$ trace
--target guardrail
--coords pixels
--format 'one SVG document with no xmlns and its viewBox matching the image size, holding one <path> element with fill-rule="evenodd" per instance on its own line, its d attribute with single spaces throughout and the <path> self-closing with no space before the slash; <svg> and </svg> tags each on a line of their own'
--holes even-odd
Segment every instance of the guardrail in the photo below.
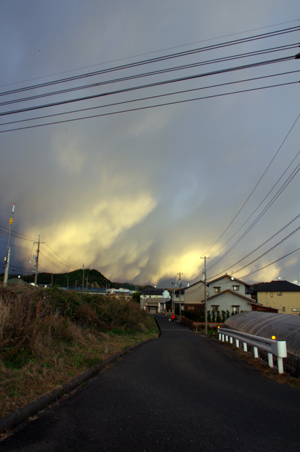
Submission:
<svg viewBox="0 0 300 452">
<path fill-rule="evenodd" d="M 235 347 L 239 347 L 239 341 L 243 342 L 243 350 L 247 353 L 247 345 L 253 346 L 254 357 L 258 359 L 258 349 L 260 349 L 268 352 L 268 361 L 269 367 L 273 367 L 273 355 L 277 356 L 277 361 L 278 373 L 284 373 L 283 358 L 287 358 L 287 350 L 286 341 L 276 341 L 276 338 L 270 339 L 263 337 L 253 335 L 235 330 L 224 328 L 218 328 L 219 337 L 219 341 L 220 340 L 232 343 L 234 338 L 237 346 Z"/>
</svg>

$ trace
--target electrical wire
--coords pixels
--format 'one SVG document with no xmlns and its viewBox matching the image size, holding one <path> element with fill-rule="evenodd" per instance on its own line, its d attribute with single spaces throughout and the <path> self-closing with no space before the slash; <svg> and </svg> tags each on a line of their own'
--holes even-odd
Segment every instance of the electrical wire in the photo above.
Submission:
<svg viewBox="0 0 300 452">
<path fill-rule="evenodd" d="M 297 248 L 291 252 L 268 264 L 256 270 L 251 272 L 246 275 L 242 276 L 241 279 L 247 278 L 246 277 L 251 275 L 268 267 L 291 255 L 297 251 L 299 251 L 300 249 L 300 247 Z"/>
<path fill-rule="evenodd" d="M 201 62 L 192 63 L 154 71 L 145 73 L 128 76 L 120 78 L 98 82 L 92 84 L 84 85 L 46 93 L 38 94 L 33 96 L 9 100 L 8 101 L 0 102 L 0 107 L 16 103 L 24 102 L 61 94 L 64 94 L 80 90 L 93 88 L 103 86 L 110 84 L 133 80 L 153 76 L 160 75 L 176 71 L 189 69 L 217 63 L 226 62 L 238 59 L 247 58 L 260 55 L 264 55 L 270 53 L 298 48 L 300 44 L 288 44 L 290 45 L 280 46 L 263 50 L 234 55 Z"/>
<path fill-rule="evenodd" d="M 300 117 L 300 112 L 290 128 L 288 132 L 285 136 L 279 147 L 256 184 L 245 201 L 232 220 L 223 232 L 210 248 L 204 253 L 207 254 L 216 243 L 220 240 L 230 227 L 238 216 L 262 180 L 275 159 L 279 153 Z M 259 208 L 267 197 L 279 182 L 283 176 L 298 156 L 300 152 L 299 150 L 295 157 L 275 184 L 263 200 L 252 213 L 243 224 L 218 250 L 213 253 L 214 254 L 224 247 L 242 228 Z"/>
<path fill-rule="evenodd" d="M 300 226 L 298 227 L 288 235 L 274 245 L 262 254 L 248 263 L 242 267 L 238 269 L 231 272 L 232 275 L 238 272 L 251 265 L 255 262 L 263 257 L 283 243 L 283 242 L 287 240 L 293 235 L 300 230 Z"/>
<path fill-rule="evenodd" d="M 208 89 L 217 88 L 242 83 L 261 80 L 269 78 L 278 77 L 285 75 L 289 75 L 299 73 L 300 70 L 296 70 L 294 71 L 290 71 L 273 74 L 250 78 L 237 80 L 230 82 L 222 83 L 195 88 L 177 91 L 174 92 L 156 95 L 128 100 L 90 107 L 67 111 L 58 113 L 39 116 L 0 123 L 0 127 L 6 125 L 21 123 L 31 121 L 44 119 L 82 112 L 89 111 L 97 109 L 117 106 L 127 104 L 160 98 L 199 91 Z"/>
<path fill-rule="evenodd" d="M 218 49 L 259 40 L 272 37 L 278 36 L 289 33 L 293 33 L 300 30 L 300 26 L 295 26 L 284 29 L 257 35 L 245 38 L 242 38 L 208 46 L 198 48 L 181 52 L 177 52 L 175 53 L 127 64 L 113 67 L 106 69 L 78 75 L 43 83 L 7 91 L 0 93 L 0 96 L 22 92 L 34 89 L 42 88 L 85 78 L 97 75 L 101 75 L 121 70 L 138 67 L 146 64 L 155 63 L 181 57 Z"/>
<path fill-rule="evenodd" d="M 300 170 L 300 163 L 299 163 L 290 175 L 277 192 L 265 207 L 251 224 L 248 228 L 231 247 L 226 252 L 226 253 L 210 266 L 209 269 L 213 268 L 216 265 L 228 255 L 237 245 L 250 231 L 257 223 L 267 211 L 273 204 L 282 193 L 285 189 L 298 173 Z"/>
<path fill-rule="evenodd" d="M 224 69 L 218 70 L 176 78 L 137 86 L 120 89 L 113 91 L 96 94 L 73 99 L 68 99 L 47 104 L 43 104 L 30 107 L 7 111 L 0 113 L 0 116 L 4 116 L 38 110 L 46 108 L 55 107 L 67 104 L 100 98 L 102 97 L 145 89 L 186 81 L 190 81 L 209 76 L 217 75 L 253 68 L 289 61 L 295 59 L 295 55 L 286 57 L 243 65 Z"/>
<path fill-rule="evenodd" d="M 221 272 L 216 275 L 214 275 L 214 277 L 220 274 L 223 274 L 233 267 L 238 264 L 257 251 L 262 247 L 269 242 L 289 226 L 300 217 L 300 214 L 299 214 L 295 217 L 278 231 L 269 238 L 266 240 L 252 251 L 233 264 L 228 267 Z M 232 272 L 230 273 L 235 273 L 236 271 Z"/>
<path fill-rule="evenodd" d="M 148 55 L 167 51 L 184 47 L 190 46 L 201 43 L 218 39 L 222 39 L 243 34 L 265 29 L 284 25 L 290 23 L 299 22 L 300 19 L 295 19 L 297 20 L 287 21 L 263 27 L 258 27 L 254 29 L 248 30 L 241 32 L 233 33 L 213 38 L 205 39 L 203 40 L 170 47 L 140 54 L 132 55 L 130 56 L 91 65 L 60 72 L 37 77 L 8 84 L 0 85 L 0 87 L 9 86 L 22 83 L 28 82 L 62 74 L 81 70 L 113 63 L 139 57 Z"/>
<path fill-rule="evenodd" d="M 50 122 L 48 123 L 38 124 L 22 127 L 0 130 L 0 134 L 9 132 L 29 129 L 47 126 L 50 125 L 54 125 L 89 119 L 97 118 L 119 114 L 131 112 L 139 111 L 168 106 L 181 104 L 190 102 L 221 97 L 236 94 L 246 93 L 260 90 L 280 87 L 293 85 L 299 83 L 299 81 L 295 81 L 293 82 L 289 82 L 278 84 L 261 87 L 230 92 L 200 97 L 178 101 L 175 101 L 166 103 L 140 107 L 129 109 L 122 110 L 106 113 L 77 118 L 70 119 Z"/>
</svg>

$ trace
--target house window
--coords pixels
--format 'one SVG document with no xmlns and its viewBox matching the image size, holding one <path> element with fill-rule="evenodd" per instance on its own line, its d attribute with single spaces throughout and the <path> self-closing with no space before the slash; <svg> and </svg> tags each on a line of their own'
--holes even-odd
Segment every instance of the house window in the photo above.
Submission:
<svg viewBox="0 0 300 452">
<path fill-rule="evenodd" d="M 270 296 L 272 299 L 273 295 L 273 292 L 270 292 Z"/>
<path fill-rule="evenodd" d="M 300 312 L 300 308 L 294 308 L 293 307 L 292 312 Z"/>
<path fill-rule="evenodd" d="M 213 311 L 217 312 L 219 308 L 219 305 L 213 305 L 211 306 L 212 310 Z"/>
<path fill-rule="evenodd" d="M 285 307 L 282 307 L 282 312 L 285 312 Z"/>
<path fill-rule="evenodd" d="M 241 286 L 238 285 L 233 285 L 233 290 L 235 291 L 239 291 L 239 287 Z"/>
<path fill-rule="evenodd" d="M 232 306 L 232 314 L 238 314 L 239 312 L 240 306 Z"/>
<path fill-rule="evenodd" d="M 282 296 L 282 292 L 277 292 L 278 297 L 279 296 Z"/>
<path fill-rule="evenodd" d="M 220 286 L 215 286 L 214 289 L 215 294 L 216 293 L 220 293 Z"/>
</svg>

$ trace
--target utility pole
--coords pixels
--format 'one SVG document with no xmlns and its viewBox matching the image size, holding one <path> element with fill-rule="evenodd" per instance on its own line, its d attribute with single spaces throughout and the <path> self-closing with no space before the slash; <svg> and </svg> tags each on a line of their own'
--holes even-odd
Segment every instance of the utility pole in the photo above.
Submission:
<svg viewBox="0 0 300 452">
<path fill-rule="evenodd" d="M 83 265 L 83 274 L 82 287 L 82 292 L 84 292 L 84 263 Z"/>
<path fill-rule="evenodd" d="M 38 269 L 39 261 L 40 245 L 42 243 L 46 243 L 44 242 L 40 242 L 40 236 L 39 234 L 38 241 L 39 242 L 35 242 L 32 244 L 37 244 L 37 254 L 34 258 L 36 262 L 35 269 L 35 285 L 37 285 Z"/>
<path fill-rule="evenodd" d="M 200 258 L 204 259 L 204 281 L 205 299 L 205 335 L 207 335 L 207 276 L 206 261 L 207 257 L 202 257 Z"/>
<path fill-rule="evenodd" d="M 10 259 L 11 249 L 9 245 L 10 239 L 11 231 L 13 220 L 13 216 L 15 209 L 15 203 L 13 203 L 12 210 L 12 215 L 9 222 L 10 227 L 9 229 L 8 244 L 7 251 L 7 255 L 5 259 L 4 257 L 5 263 L 5 271 L 4 275 L 3 286 L 5 287 L 7 286 L 9 267 Z"/>
<path fill-rule="evenodd" d="M 173 285 L 172 292 L 172 313 L 175 314 L 175 284 L 177 283 L 173 282 L 172 283 L 172 287 Z"/>
<path fill-rule="evenodd" d="M 181 318 L 181 287 L 182 283 L 181 278 L 182 273 L 178 273 L 178 278 L 179 294 L 179 314 Z"/>
</svg>

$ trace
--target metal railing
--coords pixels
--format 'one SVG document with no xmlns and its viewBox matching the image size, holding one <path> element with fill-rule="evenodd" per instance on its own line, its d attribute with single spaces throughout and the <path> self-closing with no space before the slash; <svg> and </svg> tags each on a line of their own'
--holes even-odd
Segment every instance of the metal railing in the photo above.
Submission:
<svg viewBox="0 0 300 452">
<path fill-rule="evenodd" d="M 219 340 L 220 340 L 232 343 L 234 338 L 236 347 L 239 347 L 239 341 L 243 342 L 243 350 L 247 353 L 247 345 L 253 346 L 254 357 L 258 359 L 258 349 L 268 352 L 268 361 L 269 367 L 273 367 L 273 355 L 277 356 L 277 361 L 278 373 L 284 373 L 283 358 L 287 358 L 287 350 L 286 341 L 277 341 L 275 337 L 271 339 L 266 338 L 245 333 L 235 330 L 224 328 L 219 328 L 218 331 L 219 336 Z"/>
</svg>

